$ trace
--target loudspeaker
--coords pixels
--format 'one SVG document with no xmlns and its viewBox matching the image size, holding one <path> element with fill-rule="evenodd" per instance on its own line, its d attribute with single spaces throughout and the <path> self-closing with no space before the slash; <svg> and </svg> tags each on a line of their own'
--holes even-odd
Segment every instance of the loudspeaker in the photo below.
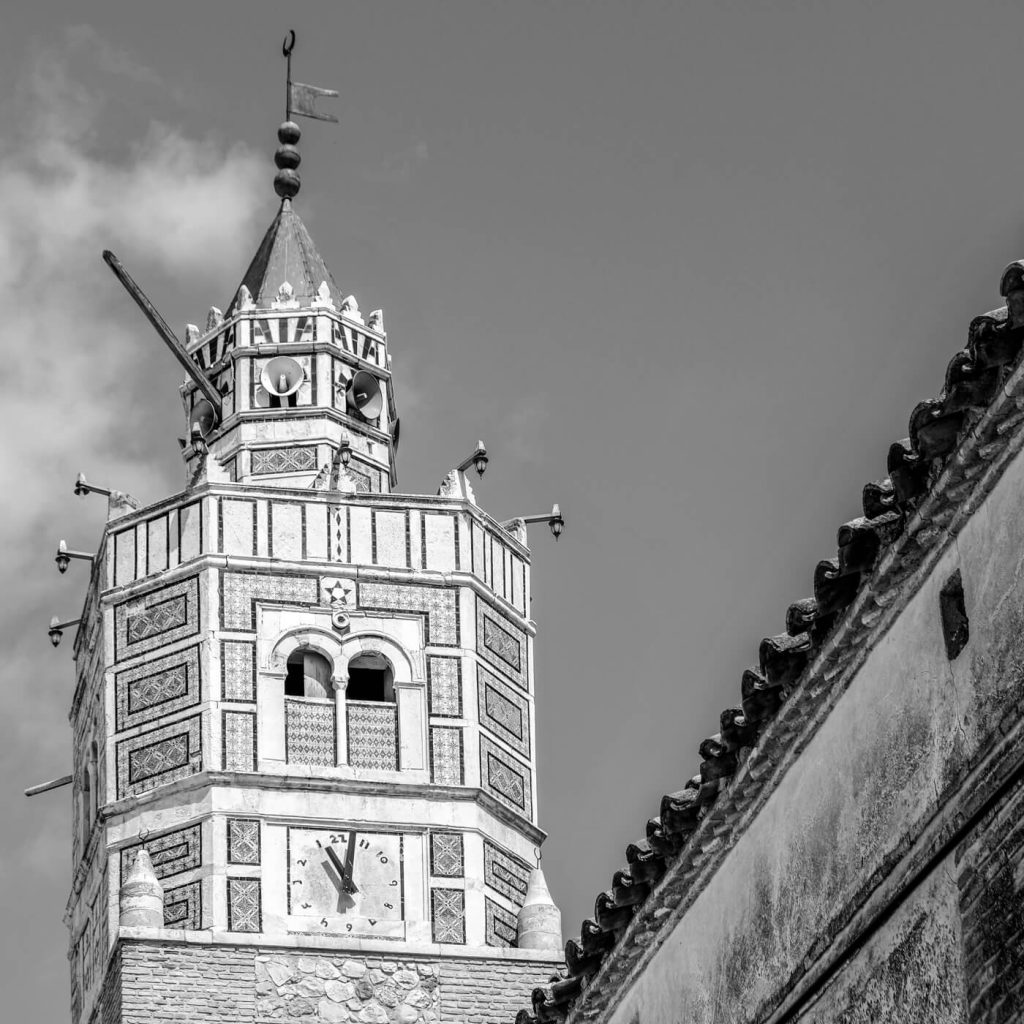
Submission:
<svg viewBox="0 0 1024 1024">
<path fill-rule="evenodd" d="M 296 360 L 286 356 L 280 356 L 268 361 L 260 377 L 261 386 L 269 394 L 278 397 L 286 397 L 296 393 L 303 383 L 305 378 L 303 368 Z"/>
<path fill-rule="evenodd" d="M 217 416 L 216 411 L 212 404 L 206 399 L 200 399 L 193 407 L 189 420 L 189 431 L 190 435 L 194 433 L 194 427 L 198 426 L 199 432 L 204 438 L 208 436 L 217 424 Z"/>
<path fill-rule="evenodd" d="M 353 377 L 348 387 L 346 398 L 346 403 L 349 409 L 359 412 L 364 417 L 370 420 L 375 419 L 379 416 L 383 406 L 383 396 L 378 379 L 372 374 L 365 371 L 358 371 Z"/>
</svg>

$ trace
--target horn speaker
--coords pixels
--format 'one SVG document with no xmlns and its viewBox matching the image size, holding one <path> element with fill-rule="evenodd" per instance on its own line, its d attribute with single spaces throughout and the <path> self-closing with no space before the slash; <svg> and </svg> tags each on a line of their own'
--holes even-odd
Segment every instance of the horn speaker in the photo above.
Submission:
<svg viewBox="0 0 1024 1024">
<path fill-rule="evenodd" d="M 278 397 L 286 397 L 296 393 L 301 386 L 305 378 L 302 366 L 294 359 L 284 356 L 280 356 L 268 361 L 260 377 L 260 382 L 264 390 L 269 394 Z"/>
<path fill-rule="evenodd" d="M 346 398 L 346 403 L 349 409 L 359 412 L 366 419 L 375 419 L 379 416 L 383 406 L 383 396 L 378 379 L 372 374 L 365 371 L 357 371 L 348 387 Z"/>
<path fill-rule="evenodd" d="M 207 399 L 200 399 L 193 407 L 189 420 L 190 434 L 194 432 L 194 428 L 198 427 L 200 434 L 204 437 L 208 436 L 217 424 L 217 414 L 212 404 Z"/>
</svg>

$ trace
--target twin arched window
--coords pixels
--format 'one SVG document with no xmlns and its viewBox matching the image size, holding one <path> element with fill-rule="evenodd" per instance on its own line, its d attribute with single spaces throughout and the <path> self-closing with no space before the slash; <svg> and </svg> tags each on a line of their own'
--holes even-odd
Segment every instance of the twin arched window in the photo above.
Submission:
<svg viewBox="0 0 1024 1024">
<path fill-rule="evenodd" d="M 377 652 L 362 652 L 351 659 L 348 666 L 348 683 L 346 691 L 346 700 L 393 703 L 395 699 L 394 692 L 394 668 L 384 655 Z M 333 694 L 331 683 L 332 666 L 325 656 L 308 648 L 298 648 L 287 658 L 284 690 L 285 696 L 321 698 L 331 698 Z"/>
</svg>

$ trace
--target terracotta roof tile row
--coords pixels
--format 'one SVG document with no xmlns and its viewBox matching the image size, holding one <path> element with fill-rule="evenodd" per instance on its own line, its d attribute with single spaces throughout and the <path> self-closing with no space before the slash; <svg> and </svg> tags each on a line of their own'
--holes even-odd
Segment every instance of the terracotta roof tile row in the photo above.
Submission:
<svg viewBox="0 0 1024 1024">
<path fill-rule="evenodd" d="M 975 487 L 1008 433 L 1024 421 L 1024 402 L 1011 403 L 974 441 L 971 454 L 942 479 L 943 499 L 934 510 L 923 507 L 957 449 L 998 397 L 1020 356 L 1024 334 L 1024 260 L 1008 265 L 999 285 L 1007 306 L 973 319 L 965 348 L 950 360 L 940 397 L 919 403 L 911 415 L 908 438 L 894 443 L 888 452 L 887 478 L 863 487 L 861 516 L 839 527 L 836 557 L 820 561 L 813 572 L 812 595 L 788 606 L 784 633 L 761 640 L 757 663 L 742 674 L 739 705 L 722 711 L 718 732 L 700 743 L 700 770 L 678 791 L 662 796 L 658 815 L 647 821 L 646 836 L 625 848 L 625 866 L 613 874 L 611 888 L 597 895 L 593 918 L 582 922 L 580 936 L 565 943 L 567 976 L 533 991 L 531 1009 L 519 1012 L 515 1024 L 565 1021 L 603 966 L 600 985 L 611 990 L 621 983 L 697 879 L 704 864 L 744 812 L 744 800 L 772 772 L 800 732 L 800 723 L 780 714 L 789 696 L 800 689 L 801 677 L 831 637 L 839 643 L 819 667 L 819 676 L 826 685 L 849 667 L 853 648 L 861 647 L 889 603 L 894 586 L 919 565 L 926 545 L 951 525 L 961 502 Z M 588 999 L 583 1018 L 594 1019 L 612 997 Z M 650 909 L 644 903 L 673 866 L 673 878 Z M 856 601 L 857 620 L 852 629 L 835 630 Z M 739 787 L 731 783 L 742 765 Z M 903 536 L 912 519 L 914 536 Z M 699 829 L 701 844 L 689 843 Z M 716 804 L 726 790 L 730 799 Z M 756 756 L 747 760 L 756 743 Z"/>
</svg>

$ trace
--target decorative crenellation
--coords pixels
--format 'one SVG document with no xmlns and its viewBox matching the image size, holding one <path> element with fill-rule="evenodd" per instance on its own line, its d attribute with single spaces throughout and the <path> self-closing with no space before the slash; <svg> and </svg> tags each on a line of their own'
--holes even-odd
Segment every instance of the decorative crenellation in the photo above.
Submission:
<svg viewBox="0 0 1024 1024">
<path fill-rule="evenodd" d="M 359 607 L 365 610 L 420 613 L 426 615 L 426 644 L 442 646 L 459 646 L 459 623 L 458 592 L 456 588 L 384 583 L 366 581 L 359 584 L 358 599 Z"/>
<path fill-rule="evenodd" d="M 432 938 L 435 943 L 465 944 L 465 895 L 462 889 L 431 887 L 431 905 Z"/>
<path fill-rule="evenodd" d="M 147 837 L 145 843 L 135 843 L 120 850 L 120 875 L 124 878 L 138 851 L 144 846 L 150 857 L 156 877 L 161 880 L 190 870 L 197 869 L 202 866 L 202 827 L 199 822 L 158 836 Z"/>
<path fill-rule="evenodd" d="M 256 629 L 256 603 L 261 600 L 287 604 L 315 606 L 318 600 L 318 577 L 296 575 L 229 572 L 223 574 L 221 585 L 221 615 L 222 629 L 252 632 Z"/>
<path fill-rule="evenodd" d="M 115 679 L 116 729 L 120 731 L 165 717 L 198 705 L 201 700 L 201 664 L 197 645 L 164 657 L 151 660 L 132 668 L 117 673 Z"/>
<path fill-rule="evenodd" d="M 431 782 L 440 785 L 464 785 L 464 765 L 463 732 L 462 728 L 445 726 L 430 726 L 430 760 Z"/>
<path fill-rule="evenodd" d="M 526 636 L 524 632 L 487 606 L 484 602 L 477 598 L 476 647 L 477 653 L 490 665 L 524 689 L 528 689 L 528 680 L 526 668 Z"/>
<path fill-rule="evenodd" d="M 202 882 L 197 880 L 179 886 L 164 889 L 164 925 L 168 928 L 191 930 L 199 930 L 203 927 L 202 916 Z"/>
<path fill-rule="evenodd" d="M 298 698 L 285 698 L 285 739 L 286 759 L 288 763 L 309 765 L 334 766 L 337 762 L 336 716 L 334 703 Z"/>
<path fill-rule="evenodd" d="M 261 861 L 261 824 L 259 820 L 249 819 L 229 818 L 226 823 L 227 827 L 227 863 L 238 865 L 259 865 Z"/>
<path fill-rule="evenodd" d="M 517 916 L 489 898 L 485 896 L 485 941 L 487 945 L 498 947 L 515 947 L 517 942 Z"/>
<path fill-rule="evenodd" d="M 464 862 L 463 837 L 461 833 L 451 832 L 432 832 L 430 836 L 430 871 L 433 876 L 442 877 L 462 877 L 464 873 Z"/>
<path fill-rule="evenodd" d="M 484 883 L 509 900 L 517 907 L 521 907 L 527 892 L 531 868 L 525 862 L 485 839 L 484 844 Z"/>
<path fill-rule="evenodd" d="M 397 705 L 388 703 L 374 703 L 347 702 L 347 713 L 348 752 L 349 764 L 356 768 L 395 771 L 399 767 L 398 755 L 399 747 Z"/>
<path fill-rule="evenodd" d="M 193 576 L 120 603 L 115 608 L 115 640 L 116 660 L 120 661 L 158 648 L 197 634 L 200 627 L 200 605 L 198 577 Z"/>
<path fill-rule="evenodd" d="M 231 771 L 254 772 L 257 768 L 257 716 L 255 712 L 244 711 L 224 710 L 222 714 L 223 736 L 223 760 L 224 770 Z"/>
<path fill-rule="evenodd" d="M 430 655 L 427 659 L 428 703 L 430 716 L 461 718 L 463 714 L 462 699 L 461 659 L 457 657 Z"/>
<path fill-rule="evenodd" d="M 202 754 L 200 716 L 196 715 L 178 722 L 145 732 L 118 742 L 116 750 L 117 772 L 117 789 L 119 797 L 138 795 L 160 785 L 186 777 L 202 770 Z"/>
<path fill-rule="evenodd" d="M 262 928 L 262 915 L 261 882 L 259 878 L 227 877 L 228 930 L 239 932 L 260 932 Z"/>
<path fill-rule="evenodd" d="M 313 446 L 296 446 L 280 448 L 251 449 L 251 471 L 253 475 L 263 475 L 317 471 L 317 448 Z"/>
<path fill-rule="evenodd" d="M 249 641 L 223 640 L 220 647 L 222 694 L 224 700 L 249 703 L 256 702 L 257 647 L 255 643 Z"/>
<path fill-rule="evenodd" d="M 532 819 L 532 781 L 529 767 L 517 761 L 509 754 L 488 739 L 485 735 L 480 735 L 480 768 L 483 787 L 500 801 L 526 817 Z"/>
<path fill-rule="evenodd" d="M 524 756 L 529 757 L 531 753 L 529 704 L 522 694 L 482 667 L 477 665 L 478 714 L 481 725 Z"/>
</svg>

